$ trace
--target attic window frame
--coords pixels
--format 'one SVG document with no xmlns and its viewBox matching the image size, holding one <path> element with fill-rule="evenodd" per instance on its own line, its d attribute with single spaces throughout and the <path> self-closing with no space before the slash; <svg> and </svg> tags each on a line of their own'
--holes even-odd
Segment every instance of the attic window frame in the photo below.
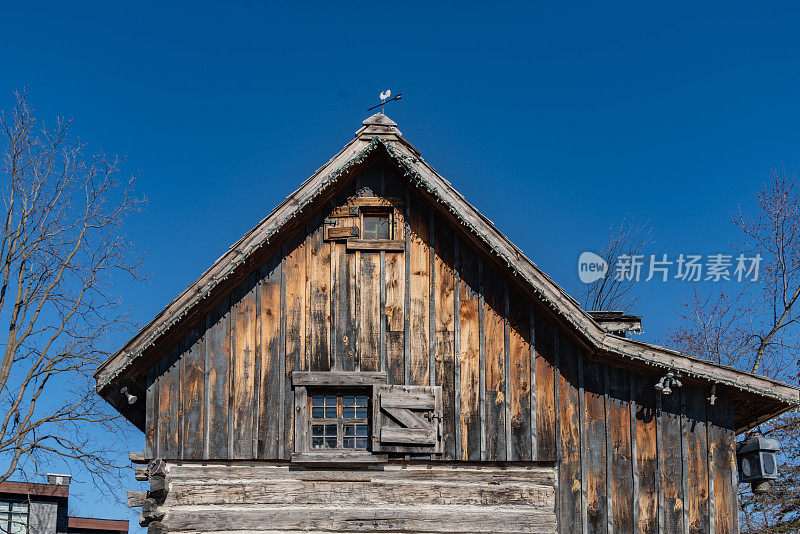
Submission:
<svg viewBox="0 0 800 534">
<path fill-rule="evenodd" d="M 359 213 L 360 218 L 359 222 L 360 226 L 360 234 L 361 238 L 376 241 L 390 241 L 394 240 L 394 210 L 390 207 L 384 207 L 362 206 Z M 384 238 L 365 237 L 365 226 L 364 222 L 365 216 L 370 217 L 383 216 L 387 219 L 388 231 L 388 236 Z"/>
</svg>

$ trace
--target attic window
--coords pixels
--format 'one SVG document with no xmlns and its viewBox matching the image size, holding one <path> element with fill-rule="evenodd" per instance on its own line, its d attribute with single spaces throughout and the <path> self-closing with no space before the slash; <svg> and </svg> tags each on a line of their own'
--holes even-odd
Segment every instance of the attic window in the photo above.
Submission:
<svg viewBox="0 0 800 534">
<path fill-rule="evenodd" d="M 390 215 L 387 211 L 380 213 L 365 213 L 362 217 L 362 237 L 365 239 L 374 239 L 387 240 L 391 239 L 391 232 Z"/>
</svg>

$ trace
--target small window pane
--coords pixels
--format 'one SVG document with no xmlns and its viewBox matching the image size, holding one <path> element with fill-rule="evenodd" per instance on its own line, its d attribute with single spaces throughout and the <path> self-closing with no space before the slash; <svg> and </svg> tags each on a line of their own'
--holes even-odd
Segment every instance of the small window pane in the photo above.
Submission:
<svg viewBox="0 0 800 534">
<path fill-rule="evenodd" d="M 362 234 L 365 239 L 389 239 L 389 216 L 381 214 L 379 215 L 363 215 L 363 229 Z"/>
<path fill-rule="evenodd" d="M 312 397 L 312 406 L 323 406 L 324 404 L 324 397 L 320 395 L 316 395 Z"/>
<path fill-rule="evenodd" d="M 347 437 L 343 438 L 343 448 L 355 448 L 356 444 L 355 442 L 355 438 L 351 437 Z"/>
<path fill-rule="evenodd" d="M 326 437 L 325 440 L 325 448 L 335 449 L 337 445 L 337 438 L 335 437 Z"/>
<path fill-rule="evenodd" d="M 337 434 L 337 425 L 333 424 L 328 424 L 330 425 L 325 425 L 325 436 L 336 436 Z"/>
<path fill-rule="evenodd" d="M 351 407 L 343 407 L 343 418 L 354 418 L 355 416 L 355 408 Z"/>
<path fill-rule="evenodd" d="M 312 407 L 312 418 L 324 418 L 324 408 L 320 407 Z"/>
<path fill-rule="evenodd" d="M 367 397 L 365 396 L 358 396 L 357 399 L 357 405 L 360 406 L 366 406 L 367 404 Z"/>
<path fill-rule="evenodd" d="M 367 416 L 367 408 L 365 407 L 360 407 L 356 409 L 356 418 L 361 419 L 366 418 Z"/>
<path fill-rule="evenodd" d="M 359 436 L 367 436 L 367 425 L 357 425 L 356 428 L 356 435 Z"/>
<path fill-rule="evenodd" d="M 343 405 L 346 406 L 354 406 L 355 404 L 355 397 L 353 396 L 344 396 L 342 397 L 343 401 Z"/>
<path fill-rule="evenodd" d="M 337 416 L 336 411 L 337 413 L 337 411 L 336 407 L 326 407 L 325 410 L 325 418 L 330 419 L 335 419 Z"/>
<path fill-rule="evenodd" d="M 358 437 L 360 438 L 356 438 L 356 448 L 362 449 L 366 449 L 368 445 L 368 440 L 365 436 L 364 438 Z"/>
<path fill-rule="evenodd" d="M 313 437 L 312 440 L 312 448 L 317 449 L 325 448 L 324 447 L 324 438 L 320 437 Z"/>
<path fill-rule="evenodd" d="M 312 436 L 324 436 L 323 425 L 312 425 Z"/>
</svg>

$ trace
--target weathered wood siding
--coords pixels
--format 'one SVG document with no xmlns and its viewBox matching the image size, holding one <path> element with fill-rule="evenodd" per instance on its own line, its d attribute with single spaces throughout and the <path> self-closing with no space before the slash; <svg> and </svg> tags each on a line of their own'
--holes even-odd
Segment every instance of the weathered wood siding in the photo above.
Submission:
<svg viewBox="0 0 800 534">
<path fill-rule="evenodd" d="M 388 384 L 443 386 L 443 461 L 496 462 L 557 462 L 560 485 L 556 494 L 561 532 L 603 533 L 642 532 L 735 532 L 736 508 L 733 465 L 733 406 L 721 392 L 714 406 L 708 403 L 709 392 L 688 385 L 669 397 L 659 398 L 653 387 L 656 379 L 593 360 L 538 302 L 528 298 L 511 274 L 485 257 L 450 218 L 435 209 L 387 168 L 377 165 L 368 169 L 292 237 L 175 346 L 148 375 L 146 442 L 148 456 L 169 459 L 240 459 L 289 460 L 294 449 L 292 371 L 386 371 Z M 345 241 L 325 240 L 325 219 L 357 194 L 399 198 L 403 206 L 394 210 L 393 238 L 404 243 L 404 250 L 347 251 Z M 357 226 L 360 218 L 343 216 L 338 209 L 338 226 Z"/>
<path fill-rule="evenodd" d="M 441 464 L 429 466 L 395 464 L 358 470 L 327 470 L 301 469 L 261 463 L 222 464 L 193 462 L 170 463 L 166 467 L 166 481 L 169 488 L 165 502 L 157 508 L 164 516 L 161 522 L 168 531 L 212 532 L 237 530 L 246 531 L 385 532 L 454 532 L 552 533 L 556 527 L 554 483 L 555 473 L 552 467 L 535 466 L 506 468 L 445 465 Z"/>
</svg>

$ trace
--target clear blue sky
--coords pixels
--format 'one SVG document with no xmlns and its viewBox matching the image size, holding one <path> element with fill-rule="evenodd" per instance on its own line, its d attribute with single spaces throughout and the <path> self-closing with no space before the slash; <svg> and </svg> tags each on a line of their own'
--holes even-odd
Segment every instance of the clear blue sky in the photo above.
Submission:
<svg viewBox="0 0 800 534">
<path fill-rule="evenodd" d="M 729 216 L 741 204 L 747 207 L 772 168 L 800 169 L 800 98 L 800 46 L 796 35 L 800 12 L 794 3 L 719 2 L 656 6 L 647 2 L 546 5 L 542 4 L 371 2 L 366 4 L 305 2 L 296 10 L 257 3 L 42 3 L 18 2 L 0 7 L 0 108 L 12 105 L 11 91 L 25 87 L 41 118 L 74 117 L 74 130 L 89 144 L 127 155 L 129 171 L 141 173 L 137 189 L 150 200 L 145 212 L 129 221 L 128 236 L 145 255 L 151 282 L 119 289 L 141 322 L 146 322 L 350 138 L 383 88 L 404 92 L 404 100 L 386 110 L 425 158 L 557 282 L 574 293 L 577 288 L 576 257 L 604 242 L 609 226 L 628 214 L 652 222 L 657 253 L 726 253 L 737 235 Z M 674 321 L 682 284 L 641 284 L 645 339 L 657 341 Z M 72 503 L 76 513 L 117 516 L 131 513 L 123 507 L 89 497 Z M 129 448 L 141 449 L 138 435 Z"/>
</svg>

